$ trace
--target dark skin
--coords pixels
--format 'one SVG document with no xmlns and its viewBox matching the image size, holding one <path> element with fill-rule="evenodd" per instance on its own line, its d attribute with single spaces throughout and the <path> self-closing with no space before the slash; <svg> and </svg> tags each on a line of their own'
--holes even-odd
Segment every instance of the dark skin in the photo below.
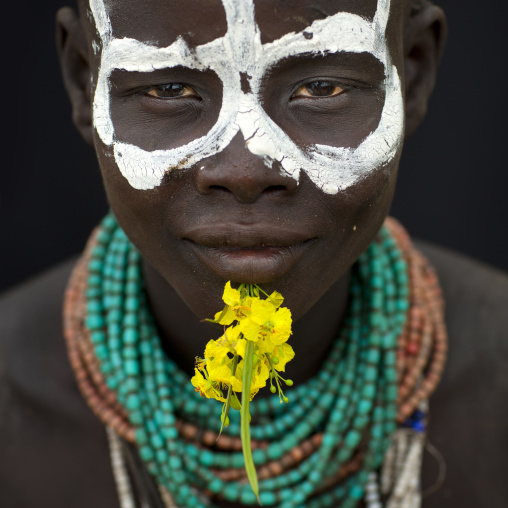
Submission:
<svg viewBox="0 0 508 508">
<path fill-rule="evenodd" d="M 317 370 L 336 332 L 346 305 L 349 267 L 370 242 L 388 211 L 393 191 L 398 160 L 341 196 L 326 196 L 302 174 L 302 183 L 282 175 L 277 167 L 267 168 L 262 159 L 248 152 L 240 132 L 224 151 L 201 162 L 190 170 L 180 172 L 152 191 L 136 191 L 124 178 L 109 155 L 111 151 L 93 134 L 109 202 L 120 223 L 144 256 L 147 287 L 168 352 L 190 373 L 194 358 L 217 332 L 212 326 L 198 324 L 193 316 L 210 318 L 221 306 L 222 289 L 227 281 L 262 284 L 269 292 L 275 288 L 284 295 L 296 321 L 292 343 L 300 353 L 291 365 L 291 374 L 298 383 Z M 356 146 L 378 124 L 381 107 L 379 65 L 372 65 L 372 58 L 349 56 L 347 63 L 335 57 L 290 59 L 271 71 L 264 84 L 265 110 L 295 139 L 306 145 L 316 142 L 316 130 L 327 144 Z M 196 73 L 179 69 L 165 71 L 158 75 L 120 72 L 113 75 L 112 116 L 119 137 L 144 148 L 167 149 L 189 140 L 189 131 L 195 137 L 205 134 L 215 120 L 220 103 L 220 83 L 214 73 Z M 209 30 L 209 13 L 194 9 L 192 2 L 188 10 L 175 19 L 172 13 L 179 9 L 141 9 L 152 29 L 149 37 L 161 44 L 170 44 L 179 34 L 198 33 L 204 43 L 217 37 L 216 27 Z M 326 2 L 318 9 L 297 1 L 284 23 L 274 15 L 278 4 L 260 2 L 258 21 L 262 36 L 267 42 L 283 33 L 301 29 L 331 9 L 332 2 Z M 291 92 L 300 81 L 318 76 L 341 78 L 345 74 L 364 83 L 363 88 L 328 98 L 303 98 Z M 130 23 L 131 11 L 138 2 L 122 2 L 122 9 L 112 10 L 111 22 L 118 35 L 142 39 L 146 37 L 144 23 Z M 195 96 L 164 100 L 150 96 L 160 92 L 154 84 L 181 80 L 197 91 Z M 225 17 L 221 4 L 217 2 L 217 24 L 225 31 Z M 339 128 L 340 119 L 330 128 L 330 114 L 350 121 L 347 128 Z M 320 329 L 320 342 L 309 344 L 308 337 Z M 94 82 L 99 59 L 91 59 L 90 66 Z M 399 42 L 401 35 L 394 24 L 391 30 L 393 40 Z M 400 7 L 394 8 L 394 19 L 400 19 L 405 13 Z M 94 28 L 87 25 L 86 39 L 94 37 Z M 349 113 L 350 109 L 359 110 L 360 121 Z M 142 88 L 143 94 L 128 92 L 133 87 Z M 178 310 L 172 314 L 164 310 L 169 306 Z M 319 125 L 319 130 L 309 128 L 309 122 Z M 197 323 L 189 330 L 188 322 Z M 167 20 L 160 22 L 165 11 Z"/>
<path fill-rule="evenodd" d="M 300 184 L 281 173 L 278 167 L 268 168 L 261 159 L 247 150 L 240 132 L 223 152 L 206 159 L 189 170 L 171 172 L 161 186 L 149 191 L 134 190 L 120 173 L 110 152 L 93 130 L 90 113 L 92 92 L 87 84 L 96 82 L 100 58 L 91 49 L 93 41 L 98 42 L 94 24 L 81 22 L 70 10 L 61 11 L 61 57 L 64 81 L 74 104 L 74 120 L 84 138 L 95 145 L 108 198 L 118 221 L 144 256 L 147 288 L 166 349 L 190 373 L 194 359 L 217 332 L 210 325 L 198 323 L 194 317 L 211 317 L 221 306 L 221 296 L 225 281 L 261 283 L 268 292 L 275 288 L 284 295 L 295 320 L 292 346 L 302 353 L 291 363 L 291 375 L 297 383 L 318 370 L 338 327 L 347 304 L 349 268 L 370 243 L 389 210 L 396 179 L 398 156 L 386 167 L 367 176 L 360 183 L 335 196 L 322 193 L 302 172 Z M 382 67 L 370 54 L 350 54 L 320 58 L 297 57 L 287 59 L 269 73 L 263 84 L 264 109 L 302 147 L 319 142 L 337 146 L 357 146 L 378 124 L 383 104 Z M 220 80 L 212 73 L 175 69 L 142 74 L 116 71 L 112 74 L 111 113 L 118 137 L 146 149 L 166 149 L 178 146 L 206 133 L 217 117 L 221 97 Z M 440 9 L 430 9 L 405 29 L 409 6 L 404 2 L 393 2 L 387 36 L 392 58 L 402 76 L 406 67 L 407 127 L 410 132 L 419 122 L 433 84 L 432 67 L 436 67 L 443 46 L 444 16 Z M 209 12 L 190 2 L 184 11 L 166 2 L 140 9 L 137 1 L 122 1 L 119 8 L 110 7 L 111 21 L 116 37 L 130 37 L 164 46 L 173 43 L 179 34 L 195 45 L 208 42 L 223 34 L 227 27 L 221 2 Z M 263 42 L 269 42 L 291 31 L 300 31 L 314 21 L 341 10 L 373 17 L 377 2 L 327 2 L 317 5 L 296 1 L 287 15 L 285 7 L 272 2 L 256 2 L 256 18 Z M 294 92 L 301 82 L 319 82 L 319 78 L 335 81 L 345 92 L 331 97 L 303 97 Z M 182 81 L 194 94 L 165 101 L 155 95 L 163 93 L 157 85 Z M 309 343 L 307 338 L 313 334 L 320 329 L 320 341 Z M 81 20 L 89 19 L 82 4 Z"/>
<path fill-rule="evenodd" d="M 94 29 L 71 9 L 65 8 L 58 13 L 58 38 L 64 79 L 73 107 L 73 120 L 85 139 L 95 145 L 110 203 L 122 226 L 143 254 L 146 283 L 165 349 L 188 372 L 209 338 L 216 338 L 217 331 L 197 318 L 211 316 L 219 307 L 224 281 L 257 282 L 283 292 L 295 318 L 292 344 L 297 354 L 287 370 L 296 383 L 304 381 L 317 371 L 340 324 L 347 302 L 348 273 L 351 265 L 373 237 L 388 211 L 395 183 L 398 160 L 338 196 L 325 195 L 303 176 L 299 186 L 248 152 L 239 136 L 219 155 L 206 161 L 202 173 L 191 168 L 152 191 L 135 191 L 121 175 L 92 129 L 90 75 L 97 76 L 97 63 L 90 48 Z M 90 411 L 79 394 L 66 357 L 61 328 L 61 299 L 71 265 L 67 265 L 4 298 L 0 307 L 3 335 L 0 371 L 5 379 L 0 406 L 4 450 L 0 454 L 0 501 L 1 506 L 118 507 L 103 425 Z M 501 331 L 507 329 L 508 279 L 500 274 L 436 249 L 424 248 L 438 270 L 448 306 L 447 319 L 452 353 L 444 379 L 433 398 L 430 438 L 448 460 L 448 476 L 442 488 L 424 501 L 424 507 L 502 507 L 508 496 L 502 474 L 506 467 L 507 378 L 492 366 L 507 354 Z M 445 23 L 441 9 L 431 7 L 408 21 L 406 2 L 395 2 L 388 31 L 389 48 L 404 80 L 407 135 L 416 128 L 424 116 L 443 43 Z M 188 239 L 196 225 L 225 224 L 230 239 L 248 236 L 253 227 L 285 229 L 310 240 L 296 260 L 291 258 L 286 274 L 262 260 L 273 252 L 245 253 L 235 269 L 205 262 Z M 141 11 L 151 22 L 129 25 L 138 2 L 129 1 L 117 16 L 112 15 L 113 26 L 139 39 L 171 43 L 177 32 L 189 30 L 184 12 L 177 18 L 168 7 L 157 12 L 157 24 L 147 8 Z M 319 127 L 319 116 L 304 110 L 301 124 L 288 117 L 276 92 L 295 70 L 307 71 L 308 62 L 298 61 L 272 72 L 267 79 L 267 111 L 299 144 L 315 143 L 316 129 L 304 129 L 311 122 Z M 273 16 L 278 2 L 260 2 L 256 7 L 264 42 L 293 30 L 300 30 L 322 14 L 305 8 L 304 2 L 295 2 L 289 17 Z M 379 118 L 379 107 L 362 108 L 359 102 L 346 132 L 326 121 L 321 133 L 331 145 L 354 146 L 364 137 L 363 127 Z M 141 129 L 111 103 L 116 126 L 140 145 L 151 142 L 156 149 L 181 143 L 170 134 L 161 138 L 159 129 Z M 221 35 L 220 12 L 215 23 L 209 23 L 211 12 L 203 13 L 189 5 L 194 24 L 203 23 L 194 44 L 200 44 Z M 322 1 L 319 11 L 330 14 L 339 9 L 372 17 L 376 2 L 343 1 L 338 7 Z M 423 475 L 424 488 L 432 484 L 437 474 L 436 463 L 427 455 Z M 370 74 L 369 62 L 359 59 L 354 62 L 358 74 Z M 325 107 L 344 115 L 345 96 Z M 373 75 L 372 89 L 361 92 L 366 101 L 379 96 Z M 315 61 L 311 72 L 321 73 L 324 63 Z M 213 89 L 214 76 L 204 77 L 205 83 Z M 148 33 L 136 32 L 137 27 L 152 27 Z M 181 128 L 189 118 L 178 119 Z"/>
</svg>

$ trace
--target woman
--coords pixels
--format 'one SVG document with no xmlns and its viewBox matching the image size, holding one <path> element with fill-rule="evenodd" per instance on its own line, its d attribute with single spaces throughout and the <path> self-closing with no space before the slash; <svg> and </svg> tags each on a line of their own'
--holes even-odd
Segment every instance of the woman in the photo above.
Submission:
<svg viewBox="0 0 508 508">
<path fill-rule="evenodd" d="M 259 284 L 265 291 L 279 290 L 294 319 L 291 345 L 296 354 L 288 369 L 295 386 L 304 386 L 322 370 L 338 335 L 348 328 L 354 282 L 359 279 L 355 262 L 374 240 L 389 210 L 404 135 L 412 132 L 422 120 L 444 41 L 445 19 L 441 9 L 427 4 L 416 6 L 402 0 L 311 4 L 299 1 L 289 8 L 269 2 L 172 3 L 94 0 L 80 5 L 80 16 L 68 8 L 59 11 L 59 45 L 64 81 L 72 102 L 74 122 L 85 139 L 95 145 L 109 202 L 117 222 L 141 254 L 143 284 L 164 353 L 182 370 L 191 375 L 196 358 L 221 331 L 199 319 L 212 318 L 222 305 L 221 298 L 225 282 Z M 121 459 L 127 463 L 134 495 L 155 505 L 165 500 L 152 492 L 161 479 L 151 471 L 132 417 L 124 437 L 136 442 L 140 450 L 118 441 L 119 424 L 108 445 L 103 424 L 83 401 L 67 360 L 60 317 L 62 296 L 72 267 L 66 266 L 2 301 L 2 318 L 6 331 L 5 448 L 2 465 L 2 492 L 8 505 L 114 506 L 130 502 L 123 486 L 116 491 L 114 482 L 128 482 L 115 465 Z M 451 355 L 447 375 L 433 397 L 429 438 L 438 448 L 424 465 L 423 486 L 432 487 L 438 477 L 438 492 L 422 502 L 431 506 L 501 506 L 508 496 L 500 480 L 507 419 L 494 351 L 500 348 L 508 282 L 502 276 L 434 249 L 427 251 L 439 274 L 447 305 Z M 166 490 L 184 506 L 206 505 L 210 498 L 215 506 L 253 505 L 249 497 L 235 499 L 222 488 L 189 490 L 188 505 L 182 502 L 184 490 L 172 489 L 171 476 Z M 79 383 L 84 376 L 72 353 L 73 323 L 86 320 L 89 334 L 94 332 L 90 300 L 87 315 L 77 316 L 70 294 L 85 295 L 75 270 L 66 302 L 66 330 Z M 311 502 L 328 486 L 324 480 L 303 501 L 287 499 L 276 488 L 276 506 Z M 179 456 L 187 483 L 199 486 L 188 470 L 189 456 Z M 380 503 L 382 491 L 376 499 L 357 500 L 347 494 L 344 503 Z M 404 245 L 404 234 L 392 224 L 392 236 Z M 111 218 L 103 225 L 103 234 L 117 229 Z M 361 438 L 371 442 L 369 419 Z M 353 476 L 367 459 L 360 457 Z"/>
</svg>

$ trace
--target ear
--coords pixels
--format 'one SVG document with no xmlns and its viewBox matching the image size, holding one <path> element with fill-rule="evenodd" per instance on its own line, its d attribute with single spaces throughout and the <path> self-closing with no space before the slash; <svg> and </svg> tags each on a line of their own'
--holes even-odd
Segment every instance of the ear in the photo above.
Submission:
<svg viewBox="0 0 508 508">
<path fill-rule="evenodd" d="M 89 144 L 93 144 L 93 137 L 91 97 L 91 74 L 89 61 L 88 46 L 85 33 L 79 16 L 75 10 L 69 7 L 63 7 L 57 12 L 56 21 L 56 44 L 65 88 L 71 101 L 73 122 L 83 137 Z"/>
<path fill-rule="evenodd" d="M 426 115 L 428 101 L 435 84 L 437 69 L 442 56 L 446 40 L 447 32 L 446 16 L 441 8 L 431 5 L 409 18 L 407 24 L 404 39 L 405 71 L 406 91 L 405 99 L 406 109 L 406 137 L 413 133 Z"/>
</svg>

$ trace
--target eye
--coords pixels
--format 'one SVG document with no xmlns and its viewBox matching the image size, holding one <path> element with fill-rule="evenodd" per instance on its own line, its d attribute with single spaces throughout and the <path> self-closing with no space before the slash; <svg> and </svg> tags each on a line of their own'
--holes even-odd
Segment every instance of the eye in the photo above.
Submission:
<svg viewBox="0 0 508 508">
<path fill-rule="evenodd" d="M 317 80 L 319 81 L 314 81 L 301 86 L 301 87 L 296 90 L 292 97 L 310 97 L 314 98 L 321 97 L 330 97 L 337 96 L 343 93 L 346 90 L 333 82 L 322 80 Z"/>
<path fill-rule="evenodd" d="M 158 85 L 151 88 L 146 92 L 146 95 L 157 98 L 162 99 L 170 99 L 182 97 L 187 96 L 191 96 L 198 97 L 198 94 L 190 86 L 180 83 L 167 83 L 169 84 Z"/>
</svg>

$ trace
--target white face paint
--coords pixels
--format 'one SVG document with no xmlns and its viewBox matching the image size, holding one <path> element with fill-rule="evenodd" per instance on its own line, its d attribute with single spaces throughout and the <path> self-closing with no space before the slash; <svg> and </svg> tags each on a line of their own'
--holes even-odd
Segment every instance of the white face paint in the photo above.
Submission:
<svg viewBox="0 0 508 508">
<path fill-rule="evenodd" d="M 186 42 L 180 37 L 168 47 L 158 48 L 131 38 L 116 39 L 113 35 L 111 25 L 103 0 L 90 0 L 90 5 L 102 43 L 101 61 L 93 105 L 94 126 L 102 141 L 113 148 L 116 164 L 131 186 L 137 189 L 153 189 L 160 184 L 165 174 L 173 168 L 189 168 L 204 159 L 223 151 L 240 130 L 249 150 L 262 158 L 269 167 L 276 160 L 280 165 L 282 172 L 298 180 L 300 171 L 305 171 L 314 184 L 328 194 L 334 194 L 352 185 L 368 173 L 389 163 L 396 155 L 402 140 L 403 128 L 403 104 L 400 79 L 396 68 L 391 62 L 385 34 L 390 10 L 390 0 L 378 0 L 376 15 L 371 22 L 357 15 L 341 12 L 322 20 L 317 20 L 300 33 L 289 33 L 270 43 L 262 44 L 259 29 L 255 22 L 253 0 L 222 0 L 226 15 L 228 29 L 226 35 L 190 50 Z M 385 66 L 385 102 L 378 127 L 355 148 L 337 147 L 317 144 L 303 151 L 290 138 L 264 111 L 259 98 L 261 82 L 267 71 L 285 58 L 305 54 L 320 54 L 337 52 L 370 53 Z M 116 137 L 110 113 L 110 75 L 116 69 L 139 72 L 148 72 L 177 66 L 200 70 L 213 70 L 223 82 L 222 107 L 216 123 L 207 134 L 185 145 L 169 150 L 146 151 L 137 146 L 123 142 Z M 250 76 L 250 93 L 244 93 L 241 88 L 241 72 Z M 303 35 L 313 33 L 310 40 Z"/>
</svg>

